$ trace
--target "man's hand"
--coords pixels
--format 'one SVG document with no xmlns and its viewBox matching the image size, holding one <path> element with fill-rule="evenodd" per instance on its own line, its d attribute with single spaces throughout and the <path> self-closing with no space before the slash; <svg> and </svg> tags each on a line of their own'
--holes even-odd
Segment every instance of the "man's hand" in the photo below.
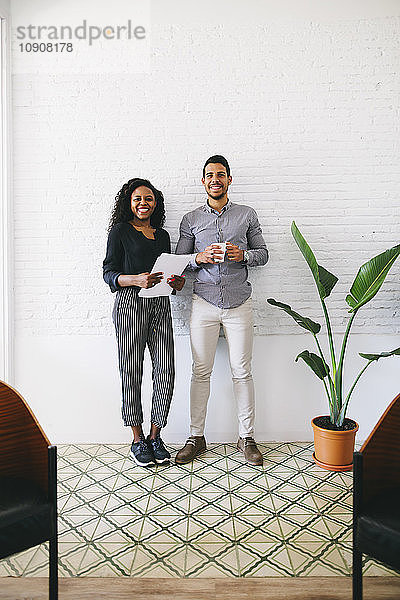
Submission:
<svg viewBox="0 0 400 600">
<path fill-rule="evenodd" d="M 133 285 L 141 287 L 146 289 L 151 288 L 160 283 L 163 278 L 163 272 L 159 272 L 151 274 L 147 272 L 132 276 L 135 278 Z"/>
<path fill-rule="evenodd" d="M 221 249 L 215 246 L 214 248 L 212 244 L 206 247 L 204 251 L 197 254 L 195 260 L 197 264 L 207 263 L 216 264 L 218 262 L 213 259 L 216 258 L 220 258 L 224 255 Z"/>
<path fill-rule="evenodd" d="M 172 290 L 181 291 L 185 283 L 185 277 L 183 276 L 173 275 L 167 279 L 167 283 L 174 289 Z"/>
<path fill-rule="evenodd" d="M 237 245 L 230 243 L 232 242 L 227 242 L 226 244 L 226 248 L 228 260 L 236 262 L 240 262 L 243 261 L 244 257 L 244 251 L 240 249 Z"/>
</svg>

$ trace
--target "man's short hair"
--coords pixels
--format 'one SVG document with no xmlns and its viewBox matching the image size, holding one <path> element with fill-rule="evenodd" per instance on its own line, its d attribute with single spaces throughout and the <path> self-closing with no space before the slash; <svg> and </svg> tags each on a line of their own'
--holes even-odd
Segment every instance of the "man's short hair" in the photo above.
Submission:
<svg viewBox="0 0 400 600">
<path fill-rule="evenodd" d="M 211 163 L 219 163 L 223 165 L 226 169 L 226 171 L 229 178 L 230 174 L 230 169 L 229 164 L 227 160 L 224 156 L 220 155 L 213 155 L 206 161 L 204 166 L 203 169 L 203 179 L 205 176 L 205 170 L 207 165 Z"/>
</svg>

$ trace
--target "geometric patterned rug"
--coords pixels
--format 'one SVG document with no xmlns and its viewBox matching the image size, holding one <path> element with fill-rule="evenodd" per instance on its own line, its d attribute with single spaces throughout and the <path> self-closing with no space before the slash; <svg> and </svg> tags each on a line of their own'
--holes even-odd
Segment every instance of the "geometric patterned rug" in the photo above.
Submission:
<svg viewBox="0 0 400 600">
<path fill-rule="evenodd" d="M 58 445 L 59 576 L 124 577 L 212 577 L 315 576 L 351 575 L 352 473 L 333 473 L 319 468 L 312 459 L 313 444 L 306 442 L 276 442 L 258 444 L 264 456 L 263 468 L 246 464 L 234 444 L 211 444 L 206 452 L 190 465 L 178 466 L 173 463 L 146 469 L 136 466 L 128 457 L 129 445 Z M 0 561 L 0 576 L 47 576 L 48 553 L 46 544 Z M 383 566 L 366 557 L 364 575 L 397 575 Z M 173 456 L 179 447 L 168 446 Z"/>
</svg>

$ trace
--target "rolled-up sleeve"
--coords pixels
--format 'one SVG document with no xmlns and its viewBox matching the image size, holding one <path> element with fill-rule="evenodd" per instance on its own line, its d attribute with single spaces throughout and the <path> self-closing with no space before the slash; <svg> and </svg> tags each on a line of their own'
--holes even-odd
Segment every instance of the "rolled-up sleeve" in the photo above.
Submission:
<svg viewBox="0 0 400 600">
<path fill-rule="evenodd" d="M 256 266 L 261 266 L 266 264 L 269 257 L 268 252 L 264 238 L 262 234 L 262 230 L 255 210 L 252 210 L 249 227 L 247 232 L 248 252 L 249 257 L 247 263 L 247 265 L 251 267 Z"/>
<path fill-rule="evenodd" d="M 188 265 L 185 270 L 198 270 L 199 266 L 195 261 L 196 253 L 192 252 L 194 251 L 195 239 L 191 229 L 187 214 L 182 219 L 180 226 L 180 236 L 177 244 L 175 254 L 191 254 L 192 256 L 190 261 Z"/>
<path fill-rule="evenodd" d="M 112 229 L 109 234 L 107 244 L 106 256 L 103 262 L 103 279 L 109 286 L 113 293 L 122 288 L 118 284 L 118 279 L 119 275 L 123 274 L 122 268 L 123 256 L 123 249 L 118 230 Z"/>
</svg>

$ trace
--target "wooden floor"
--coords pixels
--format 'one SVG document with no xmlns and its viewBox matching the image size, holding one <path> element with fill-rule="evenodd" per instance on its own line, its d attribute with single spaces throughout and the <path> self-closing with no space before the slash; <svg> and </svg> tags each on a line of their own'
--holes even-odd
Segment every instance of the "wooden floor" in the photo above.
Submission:
<svg viewBox="0 0 400 600">
<path fill-rule="evenodd" d="M 59 600 L 216 600 L 351 600 L 351 579 L 346 577 L 261 578 L 175 579 L 122 578 L 61 578 L 59 589 Z M 0 600 L 48 600 L 47 579 L 41 578 L 10 578 L 0 578 Z M 364 600 L 400 600 L 400 577 L 364 577 Z"/>
</svg>

